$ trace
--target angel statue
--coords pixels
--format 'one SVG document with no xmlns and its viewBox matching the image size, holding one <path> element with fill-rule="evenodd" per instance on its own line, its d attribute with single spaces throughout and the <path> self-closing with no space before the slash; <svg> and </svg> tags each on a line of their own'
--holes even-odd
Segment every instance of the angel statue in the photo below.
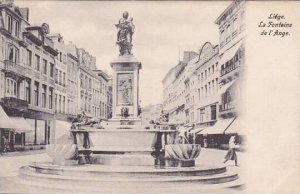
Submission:
<svg viewBox="0 0 300 194">
<path fill-rule="evenodd" d="M 132 43 L 132 38 L 134 31 L 135 27 L 133 23 L 133 18 L 128 18 L 129 15 L 127 11 L 126 10 L 123 14 L 123 17 L 120 19 L 118 24 L 115 24 L 115 25 L 118 29 L 116 45 L 117 43 L 119 46 L 120 56 L 123 55 L 131 55 Z"/>
</svg>

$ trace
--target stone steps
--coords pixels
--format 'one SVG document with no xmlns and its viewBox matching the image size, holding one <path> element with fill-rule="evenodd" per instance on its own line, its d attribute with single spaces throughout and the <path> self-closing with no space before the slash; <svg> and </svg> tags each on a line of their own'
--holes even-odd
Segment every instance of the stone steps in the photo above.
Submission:
<svg viewBox="0 0 300 194">
<path fill-rule="evenodd" d="M 37 179 L 28 179 L 28 177 L 22 177 L 22 176 L 14 180 L 15 184 L 18 184 L 18 189 L 22 189 L 23 193 L 40 193 L 41 190 L 48 193 L 57 193 L 84 192 L 92 193 L 111 192 L 119 192 L 126 193 L 157 192 L 161 193 L 168 192 L 194 192 L 205 191 L 209 192 L 218 191 L 225 189 L 232 188 L 238 188 L 244 185 L 237 179 L 230 179 L 231 181 L 218 182 L 217 184 L 202 184 L 198 182 L 132 182 L 128 181 L 124 182 L 90 182 L 88 183 L 80 181 L 73 182 L 75 181 L 56 180 L 55 182 L 47 180 Z M 20 193 L 20 190 L 17 191 Z"/>
<path fill-rule="evenodd" d="M 40 166 L 23 167 L 23 169 L 29 170 L 33 172 L 37 171 L 42 174 L 51 174 L 71 176 L 78 176 L 109 177 L 117 177 L 136 178 L 159 177 L 182 176 L 200 176 L 213 175 L 220 174 L 226 172 L 226 167 L 222 166 L 218 167 L 206 167 L 202 166 L 185 168 L 186 167 L 180 168 L 176 168 L 172 167 L 166 168 L 158 168 L 160 167 L 155 168 L 151 166 L 133 166 L 127 167 L 99 165 L 90 165 L 67 167 L 62 168 L 60 167 L 56 168 L 55 166 L 48 166 L 38 165 Z"/>
<path fill-rule="evenodd" d="M 80 166 L 74 167 L 74 170 L 69 170 L 72 168 L 66 168 L 62 169 L 58 168 L 41 173 L 37 172 L 34 168 L 27 166 L 21 168 L 19 172 L 18 183 L 30 188 L 31 187 L 38 187 L 53 191 L 74 191 L 97 192 L 115 190 L 132 192 L 133 191 L 149 191 L 153 192 L 156 188 L 160 191 L 167 188 L 176 188 L 181 189 L 188 186 L 188 189 L 208 189 L 236 187 L 240 185 L 237 181 L 238 177 L 237 173 L 228 172 L 225 167 L 221 167 L 218 169 L 212 169 L 208 168 L 206 172 L 203 167 L 199 168 L 195 167 L 187 168 L 174 168 L 152 169 L 152 171 L 147 167 L 117 168 L 109 166 L 95 165 L 82 168 Z M 92 167 L 99 166 L 92 171 Z M 63 172 L 63 174 L 59 174 L 58 172 Z M 211 187 L 206 185 L 215 185 Z M 208 172 L 211 174 L 206 174 Z"/>
</svg>

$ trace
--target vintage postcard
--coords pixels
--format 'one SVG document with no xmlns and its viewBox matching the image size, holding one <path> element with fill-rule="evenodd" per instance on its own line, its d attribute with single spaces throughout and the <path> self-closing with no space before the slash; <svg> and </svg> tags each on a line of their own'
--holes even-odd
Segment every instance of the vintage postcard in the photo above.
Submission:
<svg viewBox="0 0 300 194">
<path fill-rule="evenodd" d="M 0 0 L 0 193 L 299 193 L 300 167 L 300 91 L 300 1 L 247 1 L 243 0 L 221 1 L 127 1 L 9 0 Z"/>
</svg>

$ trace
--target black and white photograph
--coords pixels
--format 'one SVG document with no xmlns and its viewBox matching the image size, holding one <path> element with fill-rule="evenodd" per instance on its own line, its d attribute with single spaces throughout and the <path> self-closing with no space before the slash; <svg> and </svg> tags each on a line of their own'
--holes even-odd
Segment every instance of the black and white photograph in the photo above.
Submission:
<svg viewBox="0 0 300 194">
<path fill-rule="evenodd" d="M 299 2 L 233 0 L 229 1 L 136 1 L 0 0 L 0 193 L 259 193 L 299 193 L 300 159 L 299 151 L 300 143 L 299 119 L 300 113 L 300 61 L 299 57 L 300 23 Z"/>
</svg>

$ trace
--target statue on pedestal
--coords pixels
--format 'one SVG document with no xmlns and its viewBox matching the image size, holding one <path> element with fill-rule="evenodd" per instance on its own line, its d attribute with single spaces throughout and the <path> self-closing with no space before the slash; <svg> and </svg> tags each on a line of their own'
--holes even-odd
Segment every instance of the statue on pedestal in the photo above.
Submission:
<svg viewBox="0 0 300 194">
<path fill-rule="evenodd" d="M 128 18 L 129 15 L 127 11 L 126 10 L 123 14 L 123 17 L 120 19 L 118 24 L 115 24 L 115 25 L 118 29 L 116 45 L 117 43 L 119 46 L 120 56 L 125 55 L 131 55 L 132 43 L 132 38 L 134 31 L 135 26 L 134 26 L 133 22 L 133 18 Z"/>
</svg>

